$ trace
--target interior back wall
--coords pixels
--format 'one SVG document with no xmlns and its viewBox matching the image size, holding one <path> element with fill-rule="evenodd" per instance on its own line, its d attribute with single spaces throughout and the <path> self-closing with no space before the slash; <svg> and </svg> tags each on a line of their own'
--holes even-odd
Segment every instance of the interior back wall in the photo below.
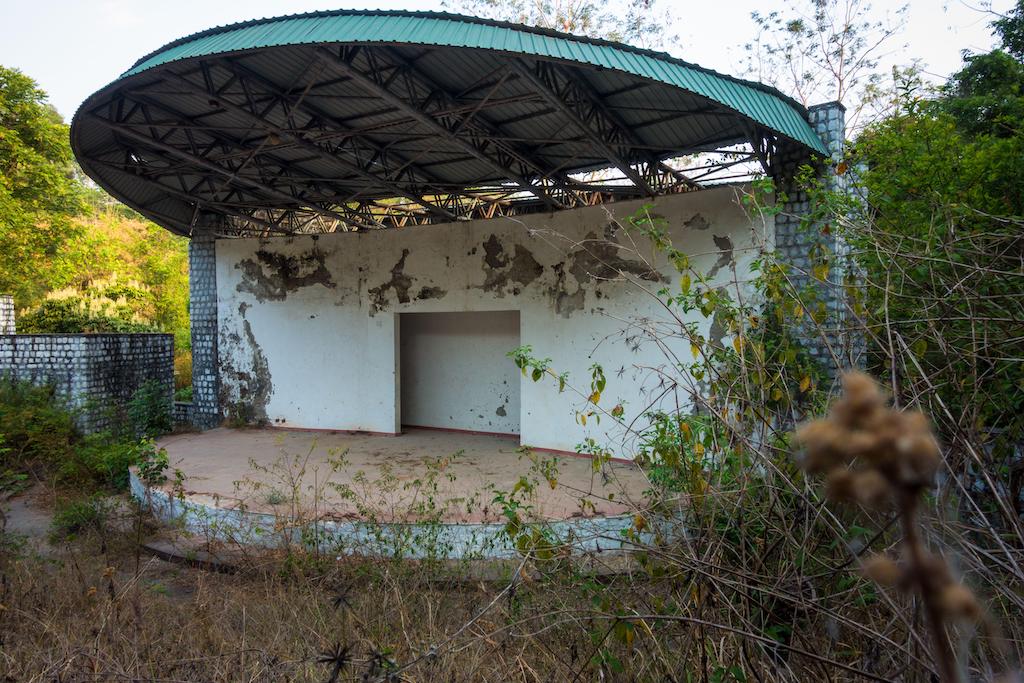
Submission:
<svg viewBox="0 0 1024 683">
<path fill-rule="evenodd" d="M 582 388 L 589 388 L 589 368 L 594 362 L 603 365 L 608 379 L 604 402 L 623 402 L 627 423 L 657 404 L 658 368 L 667 365 L 665 354 L 644 333 L 669 318 L 653 293 L 665 287 L 678 288 L 678 275 L 642 240 L 615 230 L 611 215 L 625 222 L 644 202 L 626 202 L 555 213 L 378 231 L 264 239 L 224 239 L 216 242 L 221 408 L 228 414 L 239 408 L 251 417 L 284 426 L 397 433 L 402 424 L 402 313 L 519 312 L 518 340 Z M 451 405 L 457 390 L 483 389 L 477 428 L 484 432 L 517 429 L 524 445 L 572 451 L 587 435 L 612 446 L 618 456 L 631 457 L 631 439 L 608 420 L 580 425 L 575 418 L 583 400 L 570 390 L 560 394 L 553 379 L 536 383 L 522 376 L 498 346 L 516 341 L 511 333 L 481 356 L 480 372 L 437 386 L 436 402 Z M 667 220 L 674 243 L 689 254 L 695 267 L 709 274 L 716 286 L 730 286 L 736 271 L 743 282 L 760 245 L 771 239 L 772 225 L 746 215 L 737 198 L 739 188 L 723 187 L 655 199 L 653 211 Z M 508 377 L 519 378 L 518 414 L 503 422 L 496 420 L 501 405 L 507 413 L 517 403 L 494 383 Z M 726 337 L 698 313 L 693 318 L 705 336 Z M 613 279 L 610 265 L 630 273 L 634 283 Z M 689 344 L 679 338 L 679 356 L 690 358 Z M 609 247 L 609 237 L 624 248 Z"/>
</svg>

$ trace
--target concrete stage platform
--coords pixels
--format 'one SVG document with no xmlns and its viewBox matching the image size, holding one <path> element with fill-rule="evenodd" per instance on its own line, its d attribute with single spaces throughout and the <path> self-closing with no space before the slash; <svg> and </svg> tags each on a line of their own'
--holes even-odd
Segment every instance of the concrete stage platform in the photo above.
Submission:
<svg viewBox="0 0 1024 683">
<path fill-rule="evenodd" d="M 505 532 L 510 506 L 494 499 L 515 497 L 515 510 L 521 520 L 537 523 L 552 540 L 577 553 L 610 550 L 619 546 L 623 530 L 632 525 L 635 511 L 642 509 L 647 480 L 640 470 L 629 463 L 607 462 L 597 472 L 591 458 L 523 451 L 513 437 L 410 428 L 400 436 L 298 430 L 221 428 L 205 432 L 170 435 L 157 442 L 168 454 L 172 474 L 166 483 L 147 490 L 133 471 L 132 491 L 164 521 L 182 523 L 188 531 L 219 541 L 266 546 L 301 544 L 344 553 L 399 554 L 411 557 L 511 557 L 516 552 Z M 532 487 L 513 492 L 522 478 Z M 183 475 L 176 484 L 174 470 Z"/>
</svg>

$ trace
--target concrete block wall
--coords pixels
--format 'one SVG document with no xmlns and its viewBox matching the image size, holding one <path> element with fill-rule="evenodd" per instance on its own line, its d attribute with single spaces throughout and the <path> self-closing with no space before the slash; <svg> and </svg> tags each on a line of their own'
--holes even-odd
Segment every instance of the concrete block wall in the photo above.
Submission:
<svg viewBox="0 0 1024 683">
<path fill-rule="evenodd" d="M 16 333 L 15 312 L 13 296 L 9 295 L 0 295 L 0 335 L 12 335 Z"/>
<path fill-rule="evenodd" d="M 78 411 L 78 427 L 86 433 L 96 432 L 112 426 L 140 386 L 149 380 L 158 381 L 165 389 L 169 408 L 173 398 L 173 336 L 166 334 L 74 334 L 70 335 L 40 334 L 36 335 L 0 335 L 0 377 L 39 384 L 52 384 L 59 395 Z"/>
<path fill-rule="evenodd" d="M 173 417 L 175 425 L 193 425 L 193 403 L 189 401 L 175 401 L 173 405 Z"/>
<path fill-rule="evenodd" d="M 212 235 L 198 234 L 193 236 L 189 246 L 190 303 L 193 393 L 192 422 L 197 428 L 204 429 L 218 427 L 222 419 L 219 403 L 218 327 L 216 242 Z"/>
<path fill-rule="evenodd" d="M 795 175 L 800 165 L 809 162 L 804 154 L 797 154 L 776 160 L 775 179 L 779 195 L 784 197 L 780 214 L 775 217 L 775 245 L 780 257 L 791 265 L 790 278 L 797 290 L 811 286 L 827 306 L 827 318 L 819 330 L 811 321 L 793 322 L 798 334 L 803 337 L 810 354 L 821 362 L 830 377 L 835 378 L 842 370 L 859 364 L 863 349 L 863 335 L 853 329 L 846 302 L 844 285 L 847 269 L 846 258 L 848 251 L 839 231 L 820 225 L 801 226 L 802 218 L 812 210 L 810 195 L 796 184 Z M 828 190 L 848 191 L 848 175 L 838 172 L 845 142 L 845 108 L 838 101 L 810 107 L 808 111 L 810 123 L 830 152 L 828 158 L 813 160 L 817 172 Z M 814 263 L 810 251 L 816 244 L 824 247 L 831 263 L 826 283 L 819 281 L 811 274 Z"/>
</svg>

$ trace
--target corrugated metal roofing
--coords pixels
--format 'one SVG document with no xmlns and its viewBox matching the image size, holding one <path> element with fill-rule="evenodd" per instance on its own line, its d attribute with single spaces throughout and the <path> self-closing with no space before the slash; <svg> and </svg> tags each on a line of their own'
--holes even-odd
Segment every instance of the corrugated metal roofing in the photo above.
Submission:
<svg viewBox="0 0 1024 683">
<path fill-rule="evenodd" d="M 113 195 L 172 231 L 239 229 L 239 220 L 277 232 L 283 220 L 297 226 L 312 216 L 352 227 L 379 226 L 383 215 L 394 224 L 450 221 L 502 211 L 552 210 L 628 196 L 652 196 L 722 181 L 702 173 L 693 178 L 668 162 L 706 153 L 723 153 L 723 170 L 737 163 L 736 147 L 758 142 L 745 161 L 764 164 L 825 151 L 798 103 L 763 85 L 728 77 L 656 52 L 536 28 L 440 13 L 338 11 L 260 20 L 212 29 L 173 42 L 141 59 L 118 79 L 89 97 L 72 120 L 71 146 L 86 173 Z"/>
<path fill-rule="evenodd" d="M 766 86 L 726 76 L 664 54 L 620 44 L 507 23 L 435 12 L 358 11 L 340 10 L 259 20 L 210 29 L 175 41 L 139 60 L 122 78 L 179 60 L 278 46 L 324 43 L 368 44 L 408 44 L 483 49 L 577 62 L 628 73 L 684 89 L 724 105 L 819 153 L 826 154 L 827 150 L 808 123 L 802 107 L 793 100 Z"/>
</svg>

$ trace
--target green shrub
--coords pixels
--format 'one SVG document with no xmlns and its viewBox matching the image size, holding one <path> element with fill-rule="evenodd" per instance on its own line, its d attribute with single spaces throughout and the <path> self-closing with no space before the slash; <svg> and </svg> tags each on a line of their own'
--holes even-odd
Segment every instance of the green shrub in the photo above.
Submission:
<svg viewBox="0 0 1024 683">
<path fill-rule="evenodd" d="M 173 420 L 171 398 L 167 389 L 162 383 L 155 380 L 149 380 L 141 385 L 134 394 L 127 407 L 128 424 L 133 436 L 137 438 L 152 438 L 170 432 L 173 428 Z"/>
<path fill-rule="evenodd" d="M 32 471 L 60 486 L 75 488 L 81 491 L 121 491 L 127 488 L 129 467 L 152 459 L 148 452 L 154 450 L 150 441 L 139 442 L 137 434 L 150 435 L 169 431 L 171 419 L 166 390 L 157 383 L 144 385 L 128 407 L 130 429 L 118 431 L 106 431 L 83 436 L 75 429 L 73 413 L 54 395 L 53 388 L 9 381 L 0 381 L 0 489 L 25 481 L 24 472 Z"/>
<path fill-rule="evenodd" d="M 0 454 L 0 469 L 24 470 L 57 463 L 73 458 L 77 437 L 72 413 L 55 395 L 51 387 L 33 385 L 4 378 L 0 383 L 0 436 L 4 444 L 4 450 Z"/>
<path fill-rule="evenodd" d="M 50 535 L 52 539 L 56 541 L 73 539 L 83 533 L 92 532 L 104 534 L 110 526 L 110 522 L 114 507 L 113 503 L 101 495 L 94 495 L 84 498 L 73 499 L 58 504 L 51 527 Z"/>
<path fill-rule="evenodd" d="M 139 446 L 131 441 L 114 439 L 110 432 L 100 432 L 84 437 L 75 450 L 75 457 L 59 465 L 58 472 L 62 481 L 69 482 L 89 482 L 98 487 L 116 490 L 125 490 L 128 485 L 128 468 L 136 463 Z"/>
<path fill-rule="evenodd" d="M 137 465 L 140 480 L 148 487 L 160 486 L 168 481 L 167 472 L 169 468 L 169 458 L 165 449 L 157 448 L 155 443 L 151 440 L 143 440 L 135 447 L 134 452 L 133 464 Z"/>
<path fill-rule="evenodd" d="M 35 308 L 22 314 L 18 322 L 19 333 L 56 333 L 60 334 L 79 333 L 146 333 L 159 331 L 154 325 L 126 318 L 117 311 L 102 310 L 98 311 L 91 311 L 83 298 L 67 298 L 65 299 L 49 299 L 42 302 Z"/>
</svg>

